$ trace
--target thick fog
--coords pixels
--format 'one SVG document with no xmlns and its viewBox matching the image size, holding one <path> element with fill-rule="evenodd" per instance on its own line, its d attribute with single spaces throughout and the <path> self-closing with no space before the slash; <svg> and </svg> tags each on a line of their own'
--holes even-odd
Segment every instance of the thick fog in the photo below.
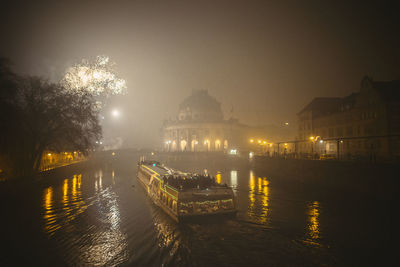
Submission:
<svg viewBox="0 0 400 267">
<path fill-rule="evenodd" d="M 163 120 L 176 116 L 180 102 L 194 90 L 205 89 L 221 103 L 226 118 L 232 116 L 249 125 L 280 124 L 284 122 L 296 123 L 296 114 L 315 96 L 344 96 L 358 90 L 362 77 L 367 74 L 378 80 L 391 80 L 399 78 L 399 19 L 395 15 L 396 8 L 365 4 L 361 5 L 318 1 L 284 3 L 264 1 L 155 1 L 10 1 L 7 14 L 3 11 L 0 20 L 0 55 L 11 59 L 17 72 L 33 75 L 40 75 L 55 81 L 61 79 L 66 68 L 85 58 L 92 58 L 98 55 L 107 55 L 115 62 L 118 74 L 127 81 L 128 94 L 111 98 L 104 111 L 103 129 L 106 136 L 117 138 L 127 147 L 147 147 L 158 141 Z M 118 116 L 113 116 L 113 110 L 118 110 Z"/>
</svg>

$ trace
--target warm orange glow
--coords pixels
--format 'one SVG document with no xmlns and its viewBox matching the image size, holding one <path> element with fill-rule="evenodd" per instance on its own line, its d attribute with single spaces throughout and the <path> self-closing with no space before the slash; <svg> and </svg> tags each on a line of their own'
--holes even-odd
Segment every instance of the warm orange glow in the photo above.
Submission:
<svg viewBox="0 0 400 267">
<path fill-rule="evenodd" d="M 72 184 L 72 198 L 75 199 L 77 195 L 77 175 L 73 175 Z"/>
<path fill-rule="evenodd" d="M 319 214 L 319 212 L 320 206 L 318 201 L 315 201 L 309 205 L 309 209 L 308 213 L 309 217 L 309 221 L 308 228 L 311 239 L 318 239 L 320 236 Z"/>
<path fill-rule="evenodd" d="M 263 189 L 262 204 L 262 208 L 263 212 L 261 220 L 262 223 L 266 223 L 269 209 L 269 186 L 268 188 L 269 183 L 267 179 L 264 176 L 263 181 Z"/>
<path fill-rule="evenodd" d="M 249 215 L 251 216 L 254 211 L 253 211 L 255 203 L 255 179 L 253 171 L 250 171 L 249 184 Z"/>
<path fill-rule="evenodd" d="M 254 139 L 250 139 L 250 143 L 254 143 Z"/>
<path fill-rule="evenodd" d="M 64 197 L 67 196 L 68 190 L 68 179 L 66 179 L 64 180 L 63 191 L 63 195 Z"/>
<path fill-rule="evenodd" d="M 260 144 L 262 141 L 260 140 L 256 141 Z"/>
<path fill-rule="evenodd" d="M 221 182 L 221 173 L 218 172 L 216 175 L 216 181 L 219 185 Z"/>
</svg>

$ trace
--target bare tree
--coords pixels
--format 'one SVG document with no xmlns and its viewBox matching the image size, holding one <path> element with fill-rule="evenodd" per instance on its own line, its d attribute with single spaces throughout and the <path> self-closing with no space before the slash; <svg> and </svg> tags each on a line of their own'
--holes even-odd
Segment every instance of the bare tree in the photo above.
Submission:
<svg viewBox="0 0 400 267">
<path fill-rule="evenodd" d="M 77 150 L 86 153 L 95 146 L 95 141 L 101 137 L 101 129 L 98 119 L 98 110 L 93 96 L 88 93 L 84 94 L 65 89 L 59 84 L 50 83 L 39 77 L 20 77 L 12 73 L 7 62 L 3 60 L 0 64 L 0 124 L 5 131 L 0 131 L 0 165 L 11 177 L 30 176 L 39 170 L 40 164 L 44 151 L 49 150 L 60 152 Z"/>
</svg>

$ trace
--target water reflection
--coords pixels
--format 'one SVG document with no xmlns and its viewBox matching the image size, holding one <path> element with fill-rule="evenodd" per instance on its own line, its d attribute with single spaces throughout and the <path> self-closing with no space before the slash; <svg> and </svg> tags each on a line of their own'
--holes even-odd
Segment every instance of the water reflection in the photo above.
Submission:
<svg viewBox="0 0 400 267">
<path fill-rule="evenodd" d="M 85 238 L 85 242 L 81 247 L 81 251 L 80 256 L 82 261 L 86 262 L 90 265 L 117 265 L 127 261 L 129 256 L 128 251 L 128 245 L 126 237 L 126 233 L 121 232 L 120 222 L 121 222 L 119 209 L 116 194 L 109 187 L 103 191 L 98 193 L 96 196 L 96 201 L 99 214 L 97 215 L 100 220 L 100 224 L 94 234 L 88 234 Z"/>
<path fill-rule="evenodd" d="M 44 210 L 44 214 L 43 219 L 44 217 L 45 223 L 44 230 L 49 233 L 51 233 L 55 231 L 61 227 L 61 226 L 57 224 L 55 211 L 54 213 L 53 187 L 50 186 L 44 190 L 43 204 Z"/>
<path fill-rule="evenodd" d="M 44 231 L 51 235 L 57 230 L 65 226 L 77 216 L 86 210 L 87 206 L 83 200 L 81 194 L 81 174 L 77 175 L 74 175 L 71 182 L 73 187 L 69 187 L 70 179 L 64 179 L 63 184 L 61 189 L 62 193 L 61 199 L 57 202 L 54 196 L 54 190 L 52 186 L 49 187 L 44 190 L 43 204 L 44 212 L 43 218 L 44 220 Z"/>
<path fill-rule="evenodd" d="M 178 237 L 177 239 L 176 226 L 173 222 L 170 222 L 160 215 L 154 217 L 154 223 L 157 234 L 158 244 L 159 247 L 170 248 L 169 253 L 170 251 L 170 255 L 173 255 L 179 247 L 180 243 Z"/>
<path fill-rule="evenodd" d="M 266 177 L 258 177 L 256 186 L 256 179 L 253 171 L 250 171 L 249 178 L 249 203 L 247 211 L 247 215 L 253 220 L 259 223 L 265 224 L 267 221 L 269 210 L 269 183 Z"/>
<path fill-rule="evenodd" d="M 249 198 L 248 215 L 251 217 L 253 213 L 254 215 L 255 197 L 255 179 L 253 171 L 250 171 L 249 184 Z"/>
<path fill-rule="evenodd" d="M 308 239 L 310 239 L 313 241 L 317 241 L 320 237 L 320 225 L 319 221 L 320 209 L 320 203 L 317 201 L 313 201 L 313 202 L 308 204 Z"/>
<path fill-rule="evenodd" d="M 231 187 L 234 189 L 238 188 L 237 187 L 237 172 L 236 170 L 232 170 L 230 173 L 230 176 L 231 180 L 230 178 Z"/>
<path fill-rule="evenodd" d="M 95 184 L 94 182 L 95 187 L 95 191 L 96 193 L 100 191 L 102 191 L 103 187 L 103 173 L 101 169 L 97 172 L 96 172 L 94 176 L 95 176 Z"/>
<path fill-rule="evenodd" d="M 121 221 L 117 195 L 113 192 L 111 187 L 104 187 L 103 182 L 103 173 L 101 170 L 94 174 L 94 179 L 90 180 L 95 186 L 94 196 L 86 197 L 88 204 L 83 200 L 82 191 L 82 175 L 80 174 L 64 179 L 60 187 L 58 187 L 59 192 L 58 199 L 55 196 L 55 189 L 51 186 L 45 189 L 43 194 L 44 222 L 44 231 L 52 237 L 55 233 L 61 232 L 61 236 L 65 236 L 70 238 L 68 242 L 79 242 L 79 253 L 74 253 L 70 260 L 72 261 L 84 262 L 90 265 L 117 265 L 128 260 L 128 255 L 126 234 L 121 231 L 120 223 Z M 95 208 L 89 210 L 89 214 L 95 214 L 89 218 L 95 218 L 95 221 L 91 221 L 89 228 L 83 237 L 78 234 L 74 234 L 74 232 L 79 233 L 82 226 L 86 228 L 89 222 L 71 222 L 79 218 L 86 221 L 87 217 L 77 217 L 87 210 L 89 206 Z M 113 180 L 114 174 L 107 176 Z"/>
</svg>

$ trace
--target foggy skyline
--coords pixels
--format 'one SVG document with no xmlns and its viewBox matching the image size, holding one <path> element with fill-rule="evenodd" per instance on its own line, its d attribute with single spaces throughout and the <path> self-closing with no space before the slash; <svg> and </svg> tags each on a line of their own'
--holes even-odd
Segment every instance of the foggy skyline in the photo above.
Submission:
<svg viewBox="0 0 400 267">
<path fill-rule="evenodd" d="M 179 103 L 197 89 L 207 89 L 221 104 L 227 119 L 233 106 L 233 116 L 246 124 L 279 124 L 285 121 L 296 123 L 296 114 L 316 96 L 344 96 L 359 90 L 360 81 L 364 75 L 370 75 L 376 80 L 392 80 L 400 78 L 400 54 L 399 19 L 395 13 L 397 9 L 387 3 L 363 4 L 314 1 L 285 3 L 258 1 L 164 1 L 160 2 L 106 1 L 71 1 L 60 3 L 52 1 L 12 1 L 2 10 L 0 32 L 3 37 L 0 43 L 0 55 L 11 59 L 17 72 L 34 75 L 40 75 L 56 81 L 61 78 L 66 68 L 82 59 L 104 54 L 116 62 L 119 75 L 127 81 L 128 92 L 126 96 L 114 98 L 108 108 L 119 108 L 122 116 L 116 121 L 111 121 L 106 125 L 126 139 L 136 139 L 128 143 L 136 146 L 156 141 L 163 120 L 176 115 Z"/>
</svg>

